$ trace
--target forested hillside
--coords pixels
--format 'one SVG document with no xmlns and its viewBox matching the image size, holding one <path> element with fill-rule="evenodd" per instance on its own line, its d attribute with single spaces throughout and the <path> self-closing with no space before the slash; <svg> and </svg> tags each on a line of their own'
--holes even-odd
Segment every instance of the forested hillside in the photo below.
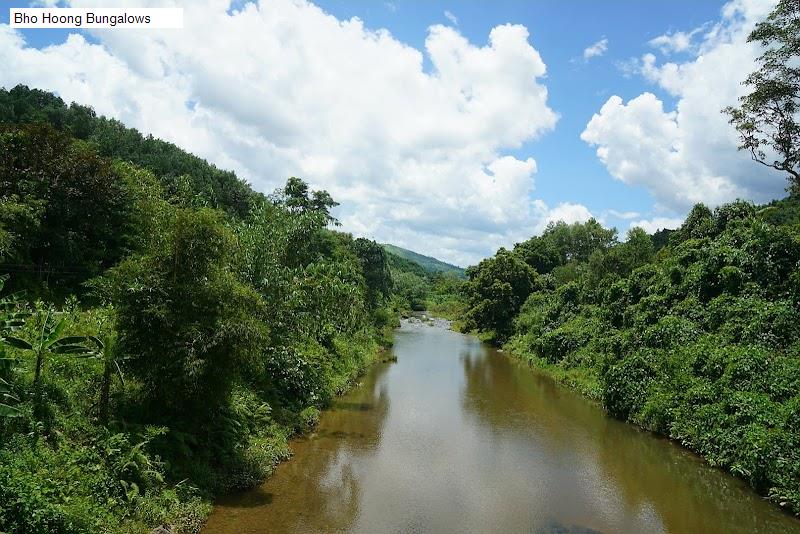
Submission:
<svg viewBox="0 0 800 534">
<path fill-rule="evenodd" d="M 244 216 L 262 195 L 255 192 L 232 172 L 222 170 L 168 142 L 148 136 L 144 136 L 135 129 L 128 128 L 117 120 L 97 116 L 91 107 L 73 103 L 67 106 L 62 99 L 51 93 L 21 85 L 8 90 L 0 87 L 0 124 L 46 124 L 71 138 L 90 142 L 99 156 L 126 161 L 153 173 L 160 184 L 165 198 L 190 204 L 194 207 L 212 207 L 233 215 Z"/>
<path fill-rule="evenodd" d="M 394 255 L 417 264 L 421 266 L 425 271 L 432 274 L 439 273 L 443 273 L 452 274 L 461 278 L 465 277 L 464 269 L 429 256 L 426 256 L 404 248 L 389 244 L 382 244 L 386 251 Z"/>
<path fill-rule="evenodd" d="M 286 439 L 314 424 L 320 411 L 375 358 L 394 320 L 388 304 L 391 281 L 386 255 L 381 245 L 332 230 L 334 201 L 325 191 L 313 191 L 295 177 L 269 197 L 253 192 L 245 182 L 168 143 L 142 135 L 79 105 L 68 106 L 50 93 L 21 87 L 0 91 L 0 271 L 5 287 L 0 305 L 0 532 L 146 532 L 161 525 L 173 532 L 197 532 L 209 510 L 212 495 L 257 485 L 288 452 Z"/>
<path fill-rule="evenodd" d="M 387 252 L 387 258 L 392 280 L 393 307 L 401 311 L 402 315 L 407 315 L 411 312 L 426 310 L 439 317 L 454 319 L 463 312 L 463 299 L 462 292 L 465 281 L 458 271 L 450 270 L 446 271 L 438 270 L 432 270 L 412 259 L 395 254 L 389 246 L 382 245 Z M 419 255 L 410 251 L 406 256 L 413 258 L 418 256 L 438 262 L 438 260 Z"/>
</svg>

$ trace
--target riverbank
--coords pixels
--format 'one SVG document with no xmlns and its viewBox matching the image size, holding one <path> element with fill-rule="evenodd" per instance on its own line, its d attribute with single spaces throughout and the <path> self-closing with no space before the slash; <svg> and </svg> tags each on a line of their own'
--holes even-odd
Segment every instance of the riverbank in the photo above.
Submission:
<svg viewBox="0 0 800 534">
<path fill-rule="evenodd" d="M 711 467 L 720 469 L 747 482 L 754 491 L 767 499 L 783 512 L 794 517 L 800 517 L 800 511 L 797 504 L 797 489 L 778 488 L 754 484 L 751 477 L 752 471 L 746 466 L 726 460 L 719 455 L 709 454 L 707 447 L 697 444 L 680 431 L 680 422 L 667 425 L 646 417 L 631 417 L 625 418 L 615 417 L 626 423 L 663 437 L 695 454 Z M 514 337 L 502 347 L 509 357 L 526 363 L 531 367 L 551 378 L 557 383 L 574 390 L 602 408 L 608 397 L 608 385 L 604 385 L 597 366 L 589 367 L 580 365 L 564 366 L 563 361 L 559 363 L 552 363 L 526 350 L 526 341 L 521 337 Z M 708 433 L 717 435 L 720 440 L 724 435 L 724 426 L 718 422 L 709 421 L 706 425 Z M 742 439 L 752 440 L 752 436 L 745 434 Z M 615 416 L 603 408 L 610 418 Z M 657 398 L 646 402 L 656 402 Z M 748 447 L 746 443 L 739 448 Z M 792 455 L 790 448 L 785 448 Z M 752 446 L 759 447 L 757 442 Z M 758 468 L 765 469 L 762 465 Z M 785 462 L 791 461 L 787 458 Z"/>
<path fill-rule="evenodd" d="M 231 478 L 230 484 L 212 498 L 214 502 L 257 487 L 261 485 L 272 476 L 276 469 L 282 462 L 290 461 L 293 455 L 292 444 L 306 437 L 318 427 L 321 415 L 328 409 L 342 396 L 347 394 L 353 387 L 358 385 L 361 377 L 374 365 L 385 362 L 384 356 L 392 344 L 392 332 L 397 322 L 384 329 L 374 342 L 351 348 L 363 356 L 350 359 L 358 364 L 341 369 L 335 378 L 336 386 L 336 395 L 328 406 L 324 406 L 321 410 L 315 407 L 309 407 L 283 422 L 273 422 L 268 433 L 254 438 L 247 448 L 252 470 L 245 474 L 232 472 L 225 474 Z M 208 501 L 203 520 L 193 532 L 199 532 L 213 512 L 210 501 Z"/>
<path fill-rule="evenodd" d="M 113 532 L 147 534 L 153 531 L 186 534 L 199 533 L 212 510 L 212 502 L 223 495 L 244 491 L 262 484 L 280 463 L 291 457 L 290 441 L 312 432 L 318 423 L 323 404 L 294 405 L 263 401 L 247 383 L 237 383 L 231 392 L 227 408 L 218 415 L 232 422 L 209 441 L 217 448 L 227 447 L 230 453 L 217 462 L 186 433 L 162 427 L 125 426 L 125 419 L 131 412 L 128 404 L 117 409 L 119 420 L 106 429 L 93 424 L 92 415 L 97 392 L 90 379 L 102 373 L 101 364 L 92 358 L 60 357 L 48 361 L 48 394 L 56 398 L 66 415 L 57 412 L 58 437 L 34 440 L 28 435 L 17 435 L 0 445 L 0 532 Z M 337 338 L 334 342 L 336 361 L 326 376 L 335 395 L 345 394 L 373 364 L 382 360 L 391 341 L 392 327 L 379 331 L 371 329 L 354 336 Z M 96 323 L 98 310 L 74 310 L 64 312 L 66 331 L 79 332 Z M 0 418 L 0 430 L 7 430 L 22 418 Z M 125 390 L 130 396 L 136 391 L 137 383 L 126 376 Z M 20 359 L 30 377 L 34 361 Z M 167 476 L 172 472 L 186 473 L 183 477 Z M 114 394 L 114 402 L 121 403 L 119 394 Z"/>
<path fill-rule="evenodd" d="M 391 351 L 398 363 L 373 365 L 356 386 L 321 414 L 319 425 L 293 442 L 294 458 L 280 464 L 266 482 L 255 489 L 220 499 L 202 534 L 230 534 L 340 532 L 355 534 L 382 532 L 564 532 L 635 533 L 702 532 L 709 534 L 738 532 L 785 533 L 800 529 L 798 522 L 762 500 L 741 481 L 711 467 L 679 445 L 606 416 L 596 404 L 472 337 L 421 321 L 404 321 Z"/>
<path fill-rule="evenodd" d="M 550 377 L 557 383 L 575 390 L 597 405 L 602 406 L 602 388 L 599 377 L 593 369 L 580 367 L 566 369 L 529 353 L 525 353 L 511 342 L 503 346 L 502 351 L 510 357 L 521 361 L 525 363 Z"/>
<path fill-rule="evenodd" d="M 800 515 L 800 333 L 800 295 L 796 278 L 800 250 L 794 206 L 798 200 L 791 198 L 773 206 L 757 206 L 740 200 L 714 209 L 697 204 L 681 226 L 666 239 L 634 229 L 621 241 L 614 228 L 605 229 L 596 221 L 556 225 L 509 250 L 503 248 L 471 269 L 464 293 L 467 302 L 466 327 L 497 343 L 592 398 L 600 399 L 609 415 L 669 437 L 703 457 L 710 465 L 724 469 L 747 482 L 754 490 L 795 515 Z"/>
</svg>

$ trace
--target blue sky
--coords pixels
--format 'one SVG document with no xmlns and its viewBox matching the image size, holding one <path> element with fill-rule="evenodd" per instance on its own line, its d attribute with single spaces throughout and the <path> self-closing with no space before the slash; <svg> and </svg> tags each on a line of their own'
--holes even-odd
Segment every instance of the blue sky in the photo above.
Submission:
<svg viewBox="0 0 800 534">
<path fill-rule="evenodd" d="M 18 72 L 0 73 L 1 84 L 26 83 L 59 92 L 66 99 L 96 99 L 87 103 L 140 129 L 173 140 L 224 167 L 232 168 L 262 190 L 280 184 L 274 173 L 298 174 L 344 199 L 340 216 L 348 230 L 465 264 L 541 230 L 546 222 L 560 216 L 571 221 L 594 216 L 624 233 L 633 223 L 651 230 L 676 224 L 696 200 L 714 205 L 740 197 L 761 201 L 781 195 L 782 179 L 747 166 L 735 147 L 735 137 L 716 112 L 742 93 L 738 83 L 752 67 L 756 52 L 744 42 L 750 26 L 770 9 L 771 0 L 695 1 L 613 1 L 377 2 L 320 0 L 315 3 L 325 14 L 288 3 L 263 1 L 258 11 L 238 0 L 220 13 L 218 1 L 183 2 L 188 26 L 163 37 L 121 35 L 118 31 L 24 30 L 24 45 L 0 40 L 0 52 L 21 66 Z M 315 91 L 320 79 L 345 86 L 354 76 L 337 81 L 337 64 L 317 64 L 321 78 L 298 67 L 279 81 L 297 86 L 307 97 L 292 96 L 276 109 L 270 108 L 269 95 L 283 90 L 271 73 L 285 69 L 293 56 L 324 55 L 341 42 L 356 63 L 363 50 L 365 69 L 382 70 L 369 62 L 370 32 L 388 29 L 386 62 L 398 61 L 398 69 L 366 76 L 376 92 L 387 91 L 385 76 L 417 80 L 393 45 L 404 45 L 422 53 L 424 74 L 435 82 L 440 72 L 426 48 L 427 41 L 443 43 L 445 60 L 458 62 L 456 78 L 472 76 L 466 55 L 487 48 L 486 68 L 499 74 L 496 88 L 477 78 L 454 80 L 463 90 L 478 83 L 486 94 L 520 99 L 520 120 L 532 123 L 529 131 L 505 135 L 514 126 L 513 105 L 464 118 L 461 107 L 444 116 L 480 130 L 479 120 L 497 121 L 496 140 L 483 131 L 474 138 L 447 128 L 405 143 L 413 133 L 399 135 L 405 140 L 374 144 L 372 138 L 394 134 L 367 130 L 362 124 L 383 120 L 381 111 L 347 101 L 347 91 Z M 242 28 L 255 28 L 247 19 L 269 25 L 273 34 L 299 37 L 267 37 L 263 49 L 276 50 L 274 58 L 242 43 L 215 58 L 211 47 L 190 62 L 180 43 L 203 38 L 188 11 L 198 16 L 203 9 L 207 19 L 231 17 Z M 166 83 L 189 108 L 173 120 L 183 128 L 171 128 L 160 121 L 154 105 L 109 83 L 100 70 L 87 69 L 80 58 L 94 57 L 100 47 L 104 61 L 125 63 L 132 86 Z M 474 196 L 458 189 L 457 172 L 476 173 L 470 184 L 483 189 L 482 179 L 497 182 L 483 193 L 490 204 L 527 194 L 529 204 L 506 210 L 474 210 Z M 258 109 L 253 114 L 258 144 L 245 139 L 228 147 L 230 133 L 200 129 L 212 117 L 239 132 L 252 126 L 233 101 L 251 98 Z M 318 108 L 319 129 L 331 128 L 316 138 L 305 130 L 296 145 L 283 145 L 277 130 L 268 128 L 273 118 L 289 130 L 303 128 L 299 116 Z M 489 47 L 490 31 L 507 24 L 525 26 L 529 49 L 520 50 L 518 40 L 508 53 Z M 509 93 L 501 76 L 535 68 L 536 52 L 548 71 Z M 475 146 L 474 155 L 451 158 L 442 152 L 448 141 L 425 146 L 424 139 L 449 136 Z M 68 63 L 62 78 L 77 68 L 90 83 L 79 86 L 44 72 L 53 55 Z M 695 31 L 686 43 L 654 46 L 652 39 Z M 161 67 L 143 67 L 136 50 L 156 50 Z M 342 29 L 353 16 L 364 22 L 357 40 Z M 243 60 L 243 67 L 216 80 L 213 73 L 227 70 L 232 57 Z M 225 98 L 231 73 L 251 73 Z M 345 128 L 351 139 L 343 141 L 335 126 L 343 117 L 359 125 Z M 604 39 L 605 51 L 585 60 L 583 50 Z M 527 101 L 525 93 L 547 88 L 547 100 Z M 426 184 L 454 182 L 424 199 Z M 69 47 L 64 43 L 70 33 L 82 33 L 84 40 Z M 407 113 L 430 113 L 433 108 L 410 103 Z M 32 56 L 24 52 L 53 45 L 51 53 Z M 359 147 L 369 147 L 369 161 L 359 159 Z M 212 26 L 224 40 L 227 25 Z M 555 126 L 544 117 L 551 112 L 559 116 Z M 0 23 L 8 24 L 8 10 L 2 9 Z M 324 25 L 331 15 L 340 26 Z M 443 88 L 418 94 L 425 99 Z M 435 24 L 450 28 L 436 35 Z M 72 6 L 99 5 L 74 0 Z M 599 146 L 606 152 L 602 159 L 595 153 Z M 318 39 L 314 31 L 331 33 Z M 253 81 L 252 90 L 238 90 Z"/>
<path fill-rule="evenodd" d="M 674 2 L 611 1 L 607 2 L 580 0 L 569 2 L 555 0 L 530 2 L 512 1 L 480 2 L 381 2 L 323 1 L 317 3 L 339 18 L 359 17 L 371 28 L 385 27 L 401 40 L 422 50 L 430 24 L 453 24 L 443 15 L 447 10 L 457 18 L 459 30 L 473 43 L 484 44 L 489 31 L 495 26 L 507 23 L 521 24 L 529 28 L 531 42 L 540 53 L 548 68 L 547 81 L 550 105 L 561 117 L 555 130 L 510 152 L 520 157 L 533 155 L 538 163 L 536 194 L 549 203 L 568 201 L 584 204 L 595 214 L 611 208 L 620 211 L 647 211 L 653 200 L 644 188 L 627 186 L 612 178 L 580 136 L 587 123 L 611 94 L 618 94 L 627 100 L 645 91 L 654 91 L 674 105 L 668 94 L 639 77 L 625 76 L 614 64 L 648 52 L 647 42 L 671 29 L 694 28 L 717 18 L 724 2 L 679 0 Z M 609 42 L 608 52 L 585 63 L 582 55 L 585 48 L 605 37 Z"/>
</svg>

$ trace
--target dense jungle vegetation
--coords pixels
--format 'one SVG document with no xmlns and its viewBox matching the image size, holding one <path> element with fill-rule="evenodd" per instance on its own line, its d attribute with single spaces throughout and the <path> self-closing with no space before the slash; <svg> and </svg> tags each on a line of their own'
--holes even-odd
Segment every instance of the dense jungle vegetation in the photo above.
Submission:
<svg viewBox="0 0 800 534">
<path fill-rule="evenodd" d="M 594 220 L 579 224 L 552 223 L 541 236 L 533 237 L 467 270 L 465 328 L 482 331 L 486 337 L 602 402 L 610 414 L 679 441 L 715 465 L 731 471 L 785 509 L 800 515 L 800 193 L 800 126 L 797 122 L 800 99 L 800 8 L 796 2 L 781 1 L 767 20 L 757 26 L 749 38 L 766 46 L 757 71 L 744 84 L 752 91 L 741 98 L 741 107 L 725 109 L 741 135 L 742 149 L 750 152 L 754 160 L 789 174 L 790 196 L 762 207 L 741 200 L 711 209 L 698 203 L 677 230 L 650 236 L 638 227 L 629 231 L 624 241 Z"/>
<path fill-rule="evenodd" d="M 743 201 L 721 206 L 713 211 L 698 204 L 680 228 L 670 236 L 668 245 L 657 252 L 650 237 L 641 229 L 630 230 L 624 243 L 617 240 L 616 231 L 604 229 L 594 219 L 584 224 L 553 224 L 542 234 L 469 268 L 467 327 L 482 330 L 511 353 L 549 371 L 558 378 L 602 402 L 611 415 L 667 435 L 701 454 L 710 462 L 746 479 L 753 487 L 793 512 L 800 512 L 800 316 L 800 218 L 789 224 L 775 224 L 771 217 L 798 206 L 800 200 L 793 196 L 768 209 Z"/>
<path fill-rule="evenodd" d="M 161 525 L 173 532 L 197 532 L 208 514 L 212 495 L 252 486 L 262 480 L 289 452 L 286 439 L 314 424 L 321 408 L 353 381 L 387 342 L 397 311 L 389 308 L 392 283 L 386 252 L 379 244 L 332 230 L 334 200 L 324 191 L 313 191 L 297 177 L 268 197 L 253 191 L 245 182 L 168 143 L 142 135 L 81 105 L 67 105 L 53 94 L 20 86 L 0 92 L 0 271 L 4 288 L 0 302 L 0 532 L 146 532 Z"/>
<path fill-rule="evenodd" d="M 463 313 L 464 309 L 463 291 L 465 286 L 465 280 L 460 269 L 437 261 L 431 262 L 432 259 L 400 248 L 383 245 L 387 252 L 392 282 L 392 304 L 404 317 L 413 312 L 427 311 L 436 316 L 456 321 Z M 423 261 L 415 261 L 418 256 Z M 401 250 L 403 255 L 398 255 Z"/>
<path fill-rule="evenodd" d="M 649 235 L 636 227 L 621 237 L 593 219 L 581 224 L 551 223 L 544 232 L 467 268 L 466 277 L 394 254 L 375 242 L 335 231 L 334 198 L 294 177 L 268 197 L 252 190 L 246 182 L 176 147 L 43 91 L 21 86 L 0 90 L 0 518 L 0 532 L 148 532 L 161 525 L 173 532 L 198 532 L 214 495 L 255 485 L 289 454 L 287 438 L 314 425 L 322 409 L 351 383 L 387 344 L 398 315 L 423 310 L 452 319 L 602 403 L 611 415 L 678 440 L 716 466 L 731 471 L 784 509 L 800 516 L 800 126 L 797 121 L 800 99 L 800 8 L 796 1 L 783 0 L 749 38 L 766 48 L 738 106 L 725 109 L 753 160 L 790 176 L 790 196 L 763 206 L 740 200 L 711 209 L 698 203 L 678 229 Z"/>
</svg>

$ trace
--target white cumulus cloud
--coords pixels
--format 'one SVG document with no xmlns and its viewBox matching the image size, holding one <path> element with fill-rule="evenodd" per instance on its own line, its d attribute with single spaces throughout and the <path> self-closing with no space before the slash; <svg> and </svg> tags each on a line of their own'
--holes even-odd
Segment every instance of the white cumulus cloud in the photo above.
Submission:
<svg viewBox="0 0 800 534">
<path fill-rule="evenodd" d="M 650 234 L 652 234 L 663 229 L 675 229 L 682 225 L 683 221 L 683 218 L 675 217 L 655 217 L 651 219 L 645 219 L 631 222 L 630 228 L 640 227 Z"/>
<path fill-rule="evenodd" d="M 694 41 L 695 36 L 705 30 L 704 26 L 688 31 L 678 31 L 665 33 L 649 41 L 649 45 L 660 50 L 663 53 L 668 54 L 672 52 L 687 52 L 693 49 L 695 44 Z"/>
<path fill-rule="evenodd" d="M 610 215 L 617 218 L 626 220 L 629 219 L 634 219 L 639 217 L 642 215 L 638 212 L 634 211 L 626 211 L 622 212 L 614 209 L 610 209 L 606 212 Z"/>
<path fill-rule="evenodd" d="M 603 38 L 598 41 L 584 49 L 583 54 L 583 58 L 587 61 L 594 57 L 598 57 L 603 55 L 607 51 L 609 42 L 607 38 Z"/>
<path fill-rule="evenodd" d="M 745 42 L 756 21 L 763 20 L 775 4 L 774 0 L 735 0 L 725 5 L 718 22 L 705 28 L 691 58 L 683 62 L 659 63 L 654 54 L 646 54 L 638 63 L 638 72 L 676 100 L 675 109 L 668 109 L 662 100 L 652 93 L 644 93 L 626 102 L 618 96 L 612 96 L 592 118 L 581 135 L 583 140 L 596 148 L 597 157 L 603 162 L 612 176 L 628 184 L 644 187 L 650 191 L 661 208 L 683 215 L 693 203 L 704 202 L 713 206 L 739 197 L 762 201 L 782 195 L 786 184 L 784 177 L 751 162 L 748 154 L 737 151 L 738 135 L 721 110 L 728 105 L 733 105 L 744 91 L 741 82 L 755 67 L 754 61 L 760 52 L 757 46 Z"/>
<path fill-rule="evenodd" d="M 63 42 L 39 49 L 28 46 L 20 33 L 0 24 L 0 85 L 7 87 L 22 83 L 56 92 L 67 101 L 78 101 L 140 130 L 171 141 L 249 180 L 257 190 L 270 191 L 292 175 L 304 177 L 314 188 L 326 188 L 343 205 L 336 211 L 346 230 L 383 241 L 389 241 L 460 264 L 467 264 L 525 237 L 550 217 L 549 210 L 531 199 L 537 167 L 534 158 L 519 159 L 507 153 L 553 129 L 559 116 L 547 105 L 548 92 L 543 80 L 547 69 L 524 26 L 507 24 L 492 28 L 485 44 L 471 43 L 453 27 L 430 26 L 423 51 L 402 43 L 387 31 L 367 29 L 359 19 L 340 20 L 303 0 L 261 0 L 231 10 L 227 0 L 185 1 L 184 30 L 94 31 L 95 44 L 75 32 Z M 92 0 L 73 0 L 74 7 L 98 5 Z M 103 6 L 125 3 L 105 0 Z M 422 67 L 426 55 L 431 67 Z"/>
<path fill-rule="evenodd" d="M 449 10 L 445 10 L 444 13 L 445 18 L 447 18 L 454 26 L 458 26 L 459 22 L 457 17 L 451 12 Z"/>
<path fill-rule="evenodd" d="M 584 205 L 574 203 L 564 202 L 550 209 L 545 208 L 545 215 L 544 220 L 546 223 L 562 221 L 568 224 L 579 222 L 580 223 L 587 221 L 594 216 Z"/>
</svg>

